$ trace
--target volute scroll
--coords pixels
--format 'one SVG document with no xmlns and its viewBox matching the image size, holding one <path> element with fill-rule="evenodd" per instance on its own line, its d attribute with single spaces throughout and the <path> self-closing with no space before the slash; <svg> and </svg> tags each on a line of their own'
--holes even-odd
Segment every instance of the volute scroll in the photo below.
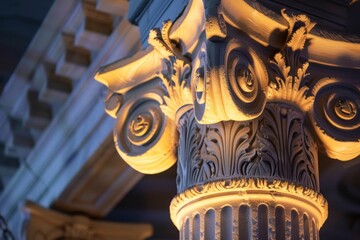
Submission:
<svg viewBox="0 0 360 240">
<path fill-rule="evenodd" d="M 126 96 L 131 96 L 126 99 L 117 114 L 117 117 L 113 132 L 116 149 L 121 157 L 131 166 L 138 171 L 143 173 L 150 174 L 158 173 L 164 171 L 172 166 L 176 161 L 177 134 L 175 122 L 164 114 L 161 108 L 165 94 L 159 83 L 159 79 L 154 79 L 152 85 L 154 86 L 147 86 L 154 91 L 145 91 L 147 88 L 137 89 L 129 92 Z"/>
<path fill-rule="evenodd" d="M 262 112 L 266 103 L 266 90 L 268 82 L 268 75 L 267 70 L 263 62 L 254 50 L 238 39 L 232 39 L 219 42 L 208 41 L 203 43 L 201 48 L 193 63 L 194 72 L 193 73 L 192 86 L 193 90 L 195 114 L 198 121 L 203 124 L 210 124 L 222 121 L 232 120 L 241 121 L 247 121 L 258 117 Z"/>
<path fill-rule="evenodd" d="M 315 101 L 310 116 L 313 128 L 322 144 L 320 149 L 330 157 L 336 159 L 344 161 L 353 159 L 360 155 L 360 87 L 354 84 L 355 85 L 348 84 L 334 78 L 322 78 L 315 86 L 312 91 L 315 96 Z"/>
</svg>

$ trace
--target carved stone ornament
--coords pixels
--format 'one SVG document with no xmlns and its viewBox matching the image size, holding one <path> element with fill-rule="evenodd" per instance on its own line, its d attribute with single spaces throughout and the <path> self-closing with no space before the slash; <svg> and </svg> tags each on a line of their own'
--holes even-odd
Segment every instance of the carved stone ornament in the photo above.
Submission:
<svg viewBox="0 0 360 240">
<path fill-rule="evenodd" d="M 213 0 L 191 0 L 182 15 L 174 22 L 166 21 L 161 29 L 151 29 L 149 36 L 149 47 L 128 58 L 101 68 L 95 78 L 108 87 L 111 94 L 107 99 L 107 112 L 117 119 L 114 130 L 114 137 L 117 149 L 122 158 L 138 171 L 145 173 L 156 173 L 166 170 L 178 160 L 177 177 L 178 196 L 174 198 L 171 208 L 172 220 L 179 229 L 181 239 L 207 234 L 207 221 L 215 221 L 217 230 L 219 225 L 218 215 L 230 216 L 230 222 L 234 223 L 228 233 L 209 232 L 210 239 L 232 239 L 233 235 L 241 236 L 240 225 L 235 225 L 243 205 L 254 213 L 243 223 L 249 225 L 252 232 L 240 239 L 256 235 L 261 239 L 270 235 L 282 239 L 293 238 L 318 239 L 318 230 L 326 219 L 327 211 L 326 202 L 319 194 L 318 149 L 332 157 L 341 160 L 350 160 L 360 155 L 360 87 L 358 76 L 360 69 L 360 43 L 330 38 L 320 29 L 305 14 L 293 15 L 284 10 L 279 15 L 267 9 L 255 1 Z M 276 226 L 277 216 L 285 222 L 276 227 L 256 223 L 252 218 L 263 219 L 263 215 Z M 345 69 L 352 69 L 351 73 L 341 76 Z M 200 190 L 212 186 L 210 192 Z M 333 71 L 322 71 L 329 68 Z"/>
<path fill-rule="evenodd" d="M 304 15 L 291 16 L 282 11 L 282 19 L 267 12 L 257 5 L 241 1 L 235 6 L 232 1 L 206 1 L 192 0 L 182 15 L 175 23 L 165 22 L 163 28 L 151 30 L 149 36 L 150 47 L 125 60 L 121 60 L 100 69 L 95 78 L 109 87 L 110 93 L 106 101 L 108 114 L 118 119 L 114 132 L 115 141 L 119 153 L 123 159 L 136 169 L 145 173 L 157 173 L 165 170 L 176 162 L 177 133 L 176 126 L 179 117 L 190 108 L 194 108 L 196 120 L 202 124 L 211 124 L 222 121 L 246 121 L 255 119 L 261 115 L 267 102 L 285 102 L 298 108 L 312 124 L 312 127 L 320 140 L 320 149 L 331 157 L 343 160 L 350 160 L 360 154 L 359 111 L 359 84 L 353 84 L 349 87 L 339 79 L 323 76 L 330 81 L 313 78 L 307 73 L 310 64 L 302 59 L 304 47 L 308 51 L 309 61 L 331 65 L 336 65 L 335 59 L 329 58 L 330 63 L 323 63 L 324 59 L 318 51 L 311 52 L 313 44 L 328 43 L 329 39 L 321 38 L 310 33 L 315 25 Z M 243 25 L 243 16 L 234 13 L 234 9 L 244 12 L 239 6 L 270 21 L 269 26 L 257 33 Z M 272 56 L 262 49 L 265 44 L 280 47 L 280 51 Z M 274 42 L 269 40 L 269 28 L 280 29 L 276 37 L 281 40 Z M 351 131 L 351 137 L 345 140 L 340 137 L 347 131 Z M 338 94 L 347 92 L 351 93 L 345 99 Z M 320 111 L 316 109 L 326 103 L 327 107 Z M 312 44 L 305 45 L 310 37 Z M 327 95 L 325 91 L 336 91 Z M 284 46 L 278 44 L 285 40 Z M 253 20 L 260 25 L 264 23 Z M 342 87 L 337 88 L 335 82 Z M 350 43 L 344 43 L 336 48 Z M 353 43 L 352 48 L 358 47 Z"/>
<path fill-rule="evenodd" d="M 151 225 L 147 224 L 116 223 L 92 220 L 87 217 L 79 215 L 73 216 L 68 215 L 52 210 L 44 208 L 31 202 L 26 202 L 25 207 L 25 211 L 28 212 L 28 221 L 25 235 L 26 239 L 33 240 L 59 240 L 63 239 L 72 240 L 104 240 L 127 239 L 141 240 L 146 239 L 152 235 L 153 231 Z"/>
<path fill-rule="evenodd" d="M 195 119 L 192 110 L 182 116 L 179 122 L 180 141 L 178 155 L 178 169 L 177 184 L 179 193 L 191 187 L 218 180 L 241 178 L 245 178 L 250 176 L 271 179 L 283 179 L 319 191 L 317 146 L 309 131 L 304 125 L 303 115 L 287 106 L 270 103 L 259 120 L 245 122 L 229 121 L 208 125 L 200 125 Z"/>
</svg>

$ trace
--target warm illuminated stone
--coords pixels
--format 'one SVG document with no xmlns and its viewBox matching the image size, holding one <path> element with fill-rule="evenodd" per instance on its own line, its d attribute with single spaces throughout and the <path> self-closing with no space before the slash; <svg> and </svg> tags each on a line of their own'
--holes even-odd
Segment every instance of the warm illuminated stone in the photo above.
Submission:
<svg viewBox="0 0 360 240">
<path fill-rule="evenodd" d="M 180 231 L 180 239 L 318 239 L 318 232 L 327 217 L 327 203 L 319 192 L 318 149 L 337 159 L 350 160 L 360 154 L 359 110 L 360 106 L 358 82 L 351 84 L 336 75 L 330 77 L 320 70 L 322 66 L 341 68 L 358 68 L 360 48 L 358 44 L 332 38 L 325 34 L 319 35 L 317 27 L 306 15 L 292 15 L 283 10 L 277 15 L 251 1 L 209 1 L 192 0 L 176 22 L 166 21 L 161 29 L 152 29 L 149 34 L 149 47 L 128 59 L 122 60 L 101 68 L 95 78 L 108 87 L 110 91 L 122 96 L 116 116 L 112 110 L 110 115 L 117 119 L 114 134 L 117 150 L 124 160 L 137 170 L 147 174 L 164 171 L 178 160 L 178 174 L 177 178 L 178 194 L 171 203 L 171 218 Z M 338 57 L 340 53 L 347 60 L 341 61 Z M 310 68 L 315 77 L 309 76 Z"/>
</svg>

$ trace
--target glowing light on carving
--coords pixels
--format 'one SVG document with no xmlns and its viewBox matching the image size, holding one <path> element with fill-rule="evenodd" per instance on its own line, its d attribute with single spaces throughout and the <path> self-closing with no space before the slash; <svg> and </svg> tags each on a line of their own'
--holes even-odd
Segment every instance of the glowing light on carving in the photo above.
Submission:
<svg viewBox="0 0 360 240">
<path fill-rule="evenodd" d="M 247 220 L 240 224 L 247 224 L 250 229 L 249 235 L 251 239 L 256 237 L 258 233 L 258 224 L 262 224 L 257 220 L 258 207 L 263 204 L 270 211 L 265 214 L 269 219 L 269 226 L 261 226 L 269 229 L 275 230 L 275 208 L 279 206 L 285 209 L 284 224 L 291 221 L 291 216 L 290 211 L 296 211 L 300 217 L 305 216 L 313 222 L 311 233 L 316 234 L 324 222 L 327 217 L 327 203 L 323 196 L 312 189 L 290 183 L 286 181 L 277 180 L 255 179 L 251 178 L 247 179 L 243 178 L 242 179 L 221 181 L 213 182 L 197 186 L 186 190 L 178 195 L 172 200 L 170 208 L 171 219 L 180 231 L 183 228 L 185 219 L 194 218 L 198 213 L 205 223 L 201 228 L 199 232 L 204 232 L 206 228 L 214 229 L 214 232 L 220 232 L 219 226 L 214 222 L 206 221 L 206 212 L 213 208 L 219 215 L 224 207 L 231 207 L 233 212 L 239 212 L 241 207 L 245 206 L 249 207 L 249 217 L 244 219 Z M 239 224 L 240 215 L 233 214 L 232 222 Z M 238 239 L 240 231 L 233 231 L 232 239 Z M 305 229 L 303 225 L 297 225 L 299 231 L 303 233 Z M 206 224 L 213 224 L 211 227 Z"/>
</svg>

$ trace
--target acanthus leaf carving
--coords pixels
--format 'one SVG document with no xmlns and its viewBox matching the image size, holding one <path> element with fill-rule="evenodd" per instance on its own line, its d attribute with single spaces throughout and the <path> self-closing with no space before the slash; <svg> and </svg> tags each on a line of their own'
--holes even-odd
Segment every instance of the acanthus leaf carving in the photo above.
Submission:
<svg viewBox="0 0 360 240">
<path fill-rule="evenodd" d="M 290 16 L 287 14 L 285 9 L 282 9 L 281 12 L 282 15 L 286 20 L 288 24 L 288 34 L 287 41 L 286 45 L 291 48 L 292 51 L 295 52 L 298 50 L 302 50 L 304 47 L 305 43 L 307 39 L 307 35 L 316 24 L 315 23 L 310 21 L 310 20 L 307 16 L 302 14 L 293 16 L 295 15 Z"/>
<path fill-rule="evenodd" d="M 273 75 L 269 84 L 267 95 L 269 101 L 280 102 L 286 102 L 297 107 L 308 116 L 318 138 L 321 142 L 320 149 L 330 157 L 341 160 L 350 160 L 360 155 L 360 121 L 358 109 L 360 109 L 359 94 L 359 89 L 358 85 L 351 86 L 341 80 L 327 77 L 319 80 L 315 79 L 309 79 L 307 71 L 309 63 L 300 61 L 300 53 L 305 47 L 309 32 L 315 26 L 306 15 L 302 15 L 288 16 L 283 9 L 282 14 L 289 24 L 288 35 L 284 48 L 274 56 L 274 61 L 271 61 L 271 66 L 273 70 Z"/>
<path fill-rule="evenodd" d="M 149 38 L 148 40 L 149 44 L 153 46 L 164 58 L 169 59 L 172 57 L 176 56 L 179 58 L 184 59 L 184 57 L 182 57 L 181 53 L 178 52 L 176 47 L 173 47 L 174 42 L 171 41 L 169 37 L 169 33 L 172 25 L 172 20 L 168 20 L 164 22 L 163 21 L 163 25 L 161 29 L 157 28 L 154 28 L 150 30 L 149 34 Z"/>
<path fill-rule="evenodd" d="M 180 137 L 178 167 L 182 166 L 178 174 L 178 191 L 180 192 L 190 187 L 208 182 L 249 176 L 274 179 L 282 179 L 306 186 L 315 190 L 319 190 L 317 171 L 317 146 L 310 133 L 305 127 L 304 117 L 301 113 L 287 105 L 274 104 L 268 104 L 260 118 L 249 122 L 227 121 L 205 126 L 196 122 L 191 114 L 183 115 L 180 121 L 190 122 L 190 125 L 179 124 Z M 187 150 L 188 154 L 181 154 Z M 190 141 L 194 146 L 188 145 Z"/>
<path fill-rule="evenodd" d="M 169 34 L 172 24 L 173 23 L 169 20 L 164 22 L 161 30 L 157 28 L 151 30 L 149 36 L 149 43 L 156 49 L 158 53 L 162 55 L 163 71 L 158 76 L 162 80 L 166 90 L 167 90 L 167 96 L 164 96 L 164 101 L 161 108 L 168 117 L 175 120 L 176 118 L 177 111 L 183 107 L 183 106 L 192 105 L 190 89 L 190 79 L 191 69 L 190 60 L 182 55 L 175 42 L 170 39 Z"/>
<path fill-rule="evenodd" d="M 181 60 L 177 60 L 172 64 L 168 61 L 165 60 L 168 67 L 168 71 L 162 74 L 163 78 L 163 84 L 167 90 L 168 96 L 164 96 L 164 102 L 161 106 L 162 111 L 170 118 L 176 121 L 176 115 L 179 109 L 185 106 L 189 106 L 192 107 L 192 100 L 189 84 L 190 80 L 191 68 L 189 64 Z"/>
<path fill-rule="evenodd" d="M 256 149 L 251 149 L 250 144 L 254 137 L 254 132 L 250 130 L 251 125 L 232 121 L 227 122 L 222 122 L 208 128 L 208 129 L 205 141 L 206 147 L 206 153 L 202 157 L 208 161 L 211 160 L 216 167 L 216 176 L 220 178 L 226 178 L 227 176 L 246 175 L 241 163 L 251 159 L 256 156 Z"/>
<path fill-rule="evenodd" d="M 197 179 L 199 174 L 204 174 L 210 177 L 211 173 L 210 172 L 209 166 L 204 166 L 205 172 L 201 173 L 192 172 L 191 167 L 196 167 L 199 165 L 207 164 L 200 161 L 202 160 L 200 154 L 201 149 L 200 149 L 203 144 L 204 138 L 204 134 L 205 126 L 197 124 L 192 111 L 187 111 L 179 120 L 179 143 L 178 160 L 179 158 L 177 169 L 177 187 L 179 191 L 181 191 L 191 184 L 191 179 Z"/>
<path fill-rule="evenodd" d="M 305 126 L 304 118 L 300 112 L 285 105 L 275 104 L 269 103 L 260 121 L 260 131 L 258 135 L 262 160 L 272 166 L 272 170 L 271 175 L 283 179 L 287 179 L 292 181 L 311 188 L 317 190 L 319 189 L 319 181 L 317 175 L 318 170 L 317 167 L 317 146 L 310 133 Z"/>
<path fill-rule="evenodd" d="M 307 35 L 315 25 L 306 15 L 300 15 L 290 16 L 285 13 L 285 10 L 282 10 L 283 17 L 287 20 L 289 25 L 287 41 L 284 47 L 280 52 L 275 54 L 274 60 L 270 62 L 273 72 L 273 76 L 270 80 L 267 94 L 267 98 L 271 101 L 284 101 L 296 106 L 304 112 L 309 112 L 315 98 L 309 94 L 309 87 L 306 85 L 308 81 L 307 77 L 310 75 L 306 72 L 309 65 L 308 62 L 301 63 L 299 58 L 300 54 L 304 47 L 307 39 Z"/>
</svg>

